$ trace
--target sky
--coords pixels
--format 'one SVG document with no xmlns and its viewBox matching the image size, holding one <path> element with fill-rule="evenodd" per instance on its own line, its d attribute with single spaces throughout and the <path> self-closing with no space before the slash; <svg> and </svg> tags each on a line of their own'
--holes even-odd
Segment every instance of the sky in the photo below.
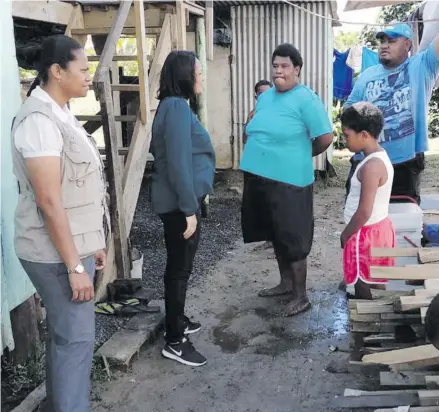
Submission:
<svg viewBox="0 0 439 412">
<path fill-rule="evenodd" d="M 344 21 L 366 23 L 375 23 L 378 14 L 381 8 L 376 8 L 364 9 L 356 11 L 343 12 L 347 0 L 337 0 L 338 9 L 338 13 L 340 20 Z M 341 27 L 334 28 L 336 33 L 339 31 L 349 32 L 350 31 L 362 31 L 363 26 L 359 24 L 355 24 L 351 25 L 343 24 L 343 26 Z"/>
</svg>

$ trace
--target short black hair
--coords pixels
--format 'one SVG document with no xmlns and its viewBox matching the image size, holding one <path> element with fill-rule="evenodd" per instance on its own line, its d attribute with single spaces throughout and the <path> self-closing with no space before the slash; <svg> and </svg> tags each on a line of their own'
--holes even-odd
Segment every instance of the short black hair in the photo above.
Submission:
<svg viewBox="0 0 439 412">
<path fill-rule="evenodd" d="M 76 58 L 73 52 L 84 47 L 76 40 L 68 36 L 59 34 L 61 35 L 54 35 L 46 38 L 39 47 L 37 47 L 33 50 L 33 54 L 30 59 L 38 74 L 37 78 L 33 83 L 27 95 L 29 96 L 34 88 L 40 84 L 46 84 L 49 79 L 49 70 L 53 64 L 58 64 L 63 69 L 67 69 L 67 65 Z"/>
<path fill-rule="evenodd" d="M 257 82 L 254 88 L 255 94 L 257 94 L 260 87 L 265 86 L 267 86 L 272 87 L 272 83 L 270 81 L 266 80 L 261 80 Z"/>
<path fill-rule="evenodd" d="M 183 50 L 179 50 L 173 51 L 167 56 L 161 71 L 159 89 L 157 98 L 161 101 L 168 97 L 180 97 L 189 100 L 194 111 L 196 111 L 196 97 L 194 92 L 195 78 L 195 71 L 196 57 L 194 52 Z"/>
<path fill-rule="evenodd" d="M 280 45 L 274 50 L 274 51 L 272 55 L 272 63 L 273 63 L 276 57 L 289 57 L 292 63 L 295 67 L 299 67 L 301 69 L 303 66 L 303 60 L 301 55 L 298 49 L 291 44 L 289 43 L 284 43 Z"/>
<path fill-rule="evenodd" d="M 425 327 L 426 335 L 430 342 L 439 350 L 439 293 L 431 302 L 428 308 L 425 319 Z"/>
<path fill-rule="evenodd" d="M 371 103 L 367 102 L 358 102 L 344 109 L 341 115 L 341 119 L 342 127 L 351 129 L 358 133 L 365 131 L 377 140 L 383 128 L 384 124 L 383 114 L 379 108 Z"/>
</svg>

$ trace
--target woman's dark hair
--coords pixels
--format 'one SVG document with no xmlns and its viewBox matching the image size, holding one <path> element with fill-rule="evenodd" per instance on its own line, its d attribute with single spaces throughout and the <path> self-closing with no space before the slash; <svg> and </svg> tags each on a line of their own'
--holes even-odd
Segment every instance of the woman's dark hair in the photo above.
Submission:
<svg viewBox="0 0 439 412">
<path fill-rule="evenodd" d="M 157 98 L 161 101 L 168 97 L 180 97 L 189 100 L 191 107 L 194 112 L 197 112 L 196 96 L 194 92 L 195 78 L 195 69 L 196 57 L 194 53 L 189 51 L 172 51 L 167 57 L 162 68 L 160 78 L 160 84 Z"/>
<path fill-rule="evenodd" d="M 342 127 L 353 130 L 357 133 L 364 131 L 368 132 L 373 137 L 377 140 L 384 126 L 383 114 L 379 108 L 371 103 L 367 102 L 358 102 L 344 109 L 341 115 L 341 119 Z"/>
<path fill-rule="evenodd" d="M 33 89 L 41 83 L 47 83 L 49 76 L 49 69 L 54 64 L 58 64 L 61 68 L 66 69 L 69 62 L 75 60 L 74 51 L 78 50 L 83 48 L 81 44 L 76 40 L 65 35 L 54 35 L 45 39 L 39 47 L 35 48 L 35 52 L 33 58 L 33 65 L 38 72 L 38 75 L 36 79 L 33 83 L 28 93 L 28 97 Z"/>
<path fill-rule="evenodd" d="M 274 51 L 272 55 L 272 63 L 273 63 L 276 57 L 289 57 L 292 63 L 295 67 L 299 67 L 301 69 L 303 66 L 303 60 L 301 55 L 298 49 L 291 44 L 289 43 L 284 43 L 280 45 L 274 50 Z"/>
<path fill-rule="evenodd" d="M 265 86 L 267 86 L 272 87 L 272 83 L 270 81 L 266 80 L 261 80 L 256 83 L 254 88 L 255 94 L 257 94 L 260 87 Z"/>
</svg>

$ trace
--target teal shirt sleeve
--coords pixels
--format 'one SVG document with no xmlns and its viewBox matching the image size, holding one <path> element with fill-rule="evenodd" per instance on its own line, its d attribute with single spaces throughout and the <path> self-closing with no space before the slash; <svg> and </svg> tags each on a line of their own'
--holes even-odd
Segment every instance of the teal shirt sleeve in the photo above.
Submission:
<svg viewBox="0 0 439 412">
<path fill-rule="evenodd" d="M 309 138 L 313 140 L 318 137 L 332 132 L 332 127 L 330 123 L 327 111 L 323 103 L 319 97 L 315 94 L 312 94 L 309 99 L 304 101 L 302 107 L 301 112 L 302 118 L 305 124 L 308 131 Z"/>
</svg>

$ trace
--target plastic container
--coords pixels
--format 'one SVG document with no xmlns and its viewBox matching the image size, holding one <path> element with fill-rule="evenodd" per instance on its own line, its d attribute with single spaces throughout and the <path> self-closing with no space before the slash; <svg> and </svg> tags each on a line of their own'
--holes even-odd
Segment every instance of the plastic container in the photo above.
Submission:
<svg viewBox="0 0 439 412">
<path fill-rule="evenodd" d="M 143 254 L 141 254 L 136 248 L 132 248 L 132 261 L 131 278 L 134 279 L 142 279 L 143 269 L 143 258 L 144 260 Z"/>
</svg>

